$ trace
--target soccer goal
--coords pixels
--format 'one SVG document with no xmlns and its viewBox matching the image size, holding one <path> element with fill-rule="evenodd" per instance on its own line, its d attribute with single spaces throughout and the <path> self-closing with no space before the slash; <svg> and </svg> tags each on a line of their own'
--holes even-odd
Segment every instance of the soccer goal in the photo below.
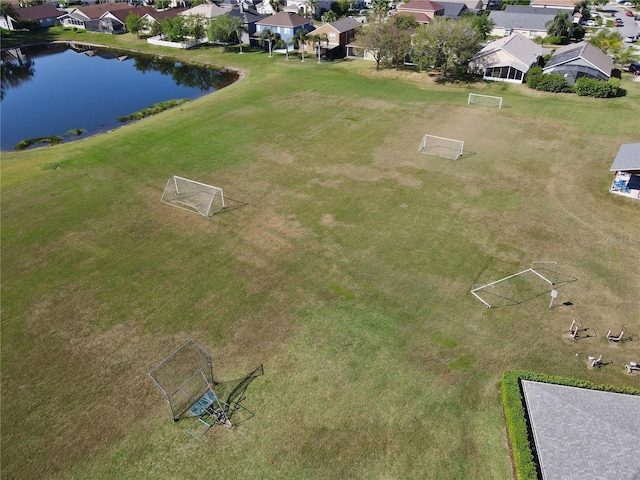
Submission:
<svg viewBox="0 0 640 480">
<path fill-rule="evenodd" d="M 207 217 L 209 217 L 225 208 L 223 189 L 177 176 L 174 176 L 168 180 L 163 193 L 161 202 Z"/>
<path fill-rule="evenodd" d="M 464 148 L 464 141 L 453 139 L 426 134 L 425 133 L 419 148 L 419 152 L 422 153 L 456 160 L 463 154 Z"/>
<path fill-rule="evenodd" d="M 557 261 L 533 261 L 530 268 L 486 284 L 476 285 L 471 289 L 471 293 L 488 308 L 500 306 L 516 305 L 548 292 L 549 286 L 554 286 L 554 277 L 557 267 Z"/>
<path fill-rule="evenodd" d="M 468 105 L 475 104 L 479 105 L 495 107 L 496 106 L 501 110 L 503 98 L 498 96 L 493 96 L 478 94 L 470 93 L 468 97 Z"/>
</svg>

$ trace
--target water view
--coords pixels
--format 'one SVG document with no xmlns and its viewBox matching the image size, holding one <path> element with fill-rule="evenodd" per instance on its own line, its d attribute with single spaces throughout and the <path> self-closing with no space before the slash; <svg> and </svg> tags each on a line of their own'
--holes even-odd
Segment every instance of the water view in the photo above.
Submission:
<svg viewBox="0 0 640 480">
<path fill-rule="evenodd" d="M 194 99 L 233 83 L 238 77 L 235 72 L 211 70 L 199 66 L 187 65 L 158 57 L 70 44 L 52 44 L 2 50 L 0 105 L 0 150 L 13 150 L 20 141 L 33 138 L 64 134 L 73 129 L 86 129 L 80 138 L 123 125 L 118 119 L 160 102 L 175 99 Z"/>
</svg>

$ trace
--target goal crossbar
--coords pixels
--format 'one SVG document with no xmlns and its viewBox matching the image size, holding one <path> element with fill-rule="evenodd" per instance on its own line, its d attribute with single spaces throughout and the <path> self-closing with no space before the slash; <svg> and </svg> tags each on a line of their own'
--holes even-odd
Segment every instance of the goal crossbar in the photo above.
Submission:
<svg viewBox="0 0 640 480">
<path fill-rule="evenodd" d="M 498 96 L 494 96 L 479 94 L 469 93 L 468 100 L 468 105 L 472 104 L 476 104 L 486 106 L 496 106 L 501 110 L 503 98 Z"/>
</svg>

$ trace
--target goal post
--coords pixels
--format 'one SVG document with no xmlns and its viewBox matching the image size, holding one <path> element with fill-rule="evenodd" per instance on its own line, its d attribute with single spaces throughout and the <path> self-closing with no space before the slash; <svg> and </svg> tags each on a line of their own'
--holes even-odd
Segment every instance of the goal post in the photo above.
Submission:
<svg viewBox="0 0 640 480">
<path fill-rule="evenodd" d="M 468 100 L 468 105 L 474 104 L 486 106 L 497 106 L 500 110 L 503 102 L 503 98 L 499 96 L 494 96 L 479 94 L 469 93 Z"/>
<path fill-rule="evenodd" d="M 209 217 L 225 208 L 224 191 L 220 188 L 178 176 L 174 176 L 167 181 L 161 200 L 163 203 L 168 204 L 184 210 L 190 211 L 206 217 Z"/>
<path fill-rule="evenodd" d="M 464 149 L 464 142 L 460 140 L 443 137 L 427 134 L 423 136 L 418 152 L 422 153 L 456 160 L 462 156 Z"/>
</svg>

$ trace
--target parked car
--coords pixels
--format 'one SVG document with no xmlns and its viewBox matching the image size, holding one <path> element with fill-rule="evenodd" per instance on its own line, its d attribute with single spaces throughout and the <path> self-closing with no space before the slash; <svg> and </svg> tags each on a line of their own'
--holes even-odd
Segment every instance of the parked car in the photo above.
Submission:
<svg viewBox="0 0 640 480">
<path fill-rule="evenodd" d="M 640 75 L 640 64 L 636 63 L 629 65 L 629 72 L 635 75 Z"/>
<path fill-rule="evenodd" d="M 586 23 L 586 25 L 590 27 L 594 27 L 596 26 L 596 22 L 593 20 L 587 20 Z"/>
<path fill-rule="evenodd" d="M 635 37 L 632 35 L 624 37 L 624 42 L 627 43 L 633 43 L 635 41 Z"/>
<path fill-rule="evenodd" d="M 617 27 L 619 27 L 623 26 L 623 21 L 620 19 L 616 19 L 614 25 Z"/>
<path fill-rule="evenodd" d="M 629 11 L 628 11 L 624 14 L 629 17 L 633 17 L 633 13 Z"/>
</svg>

